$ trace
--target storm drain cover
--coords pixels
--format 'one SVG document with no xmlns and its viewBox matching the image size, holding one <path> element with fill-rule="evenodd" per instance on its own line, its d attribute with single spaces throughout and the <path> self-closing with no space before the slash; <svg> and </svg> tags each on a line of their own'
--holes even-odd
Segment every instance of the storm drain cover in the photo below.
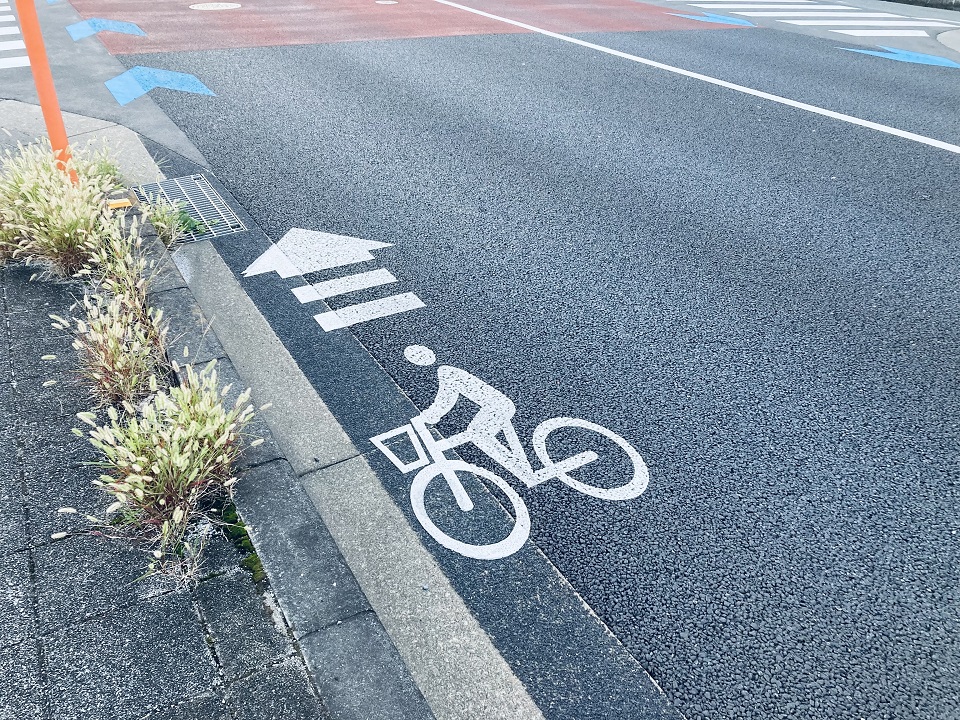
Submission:
<svg viewBox="0 0 960 720">
<path fill-rule="evenodd" d="M 133 192 L 141 202 L 150 202 L 159 197 L 179 205 L 199 226 L 194 230 L 184 234 L 183 241 L 193 241 L 222 236 L 246 230 L 246 227 L 203 175 L 193 175 L 185 177 L 168 179 L 157 183 L 152 183 L 133 188 Z"/>
</svg>

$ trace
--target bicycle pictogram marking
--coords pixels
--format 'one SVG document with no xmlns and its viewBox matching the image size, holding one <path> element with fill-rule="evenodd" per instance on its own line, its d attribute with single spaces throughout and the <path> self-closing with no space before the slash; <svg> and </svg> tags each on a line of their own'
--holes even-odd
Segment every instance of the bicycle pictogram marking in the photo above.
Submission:
<svg viewBox="0 0 960 720">
<path fill-rule="evenodd" d="M 511 421 L 517 408 L 506 395 L 465 370 L 442 364 L 437 370 L 438 389 L 435 401 L 409 423 L 371 438 L 371 442 L 404 474 L 418 470 L 411 484 L 410 497 L 415 516 L 427 532 L 444 547 L 467 557 L 490 560 L 506 557 L 518 551 L 530 536 L 531 522 L 526 504 L 510 484 L 494 472 L 470 463 L 445 457 L 446 451 L 471 443 L 529 489 L 555 479 L 584 494 L 604 500 L 623 501 L 639 497 L 648 487 L 649 471 L 639 452 L 620 435 L 596 423 L 569 417 L 554 417 L 540 423 L 532 434 L 532 445 L 542 467 L 534 469 Z M 498 488 L 513 506 L 514 526 L 506 538 L 490 544 L 473 544 L 456 539 L 439 528 L 429 515 L 425 503 L 426 489 L 435 478 L 442 475 L 461 510 L 468 513 L 475 507 L 457 472 L 469 473 Z M 599 459 L 597 452 L 587 450 L 557 461 L 549 457 L 546 438 L 561 428 L 578 428 L 606 438 L 625 452 L 632 466 L 632 474 L 625 484 L 613 487 L 599 487 L 577 480 L 571 473 Z M 480 408 L 465 430 L 446 438 L 436 438 L 430 429 L 454 408 L 461 397 L 469 400 Z M 434 351 L 422 346 L 409 346 L 404 353 L 407 360 L 422 367 L 436 363 Z M 404 435 L 416 453 L 416 459 L 406 463 L 391 450 L 387 443 Z"/>
</svg>

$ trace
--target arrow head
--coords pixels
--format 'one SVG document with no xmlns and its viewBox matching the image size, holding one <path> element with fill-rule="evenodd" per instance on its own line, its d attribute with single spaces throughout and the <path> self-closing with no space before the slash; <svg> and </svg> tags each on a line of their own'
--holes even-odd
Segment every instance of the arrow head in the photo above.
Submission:
<svg viewBox="0 0 960 720">
<path fill-rule="evenodd" d="M 278 245 L 273 245 L 256 259 L 242 274 L 246 277 L 250 277 L 274 271 L 278 273 L 281 278 L 287 278 L 301 274 L 299 270 L 284 253 Z"/>
<path fill-rule="evenodd" d="M 264 253 L 243 272 L 244 276 L 249 277 L 268 272 L 275 271 L 283 278 L 374 260 L 370 250 L 393 246 L 393 244 L 297 228 L 293 228 L 282 237 L 279 242 Z"/>
</svg>

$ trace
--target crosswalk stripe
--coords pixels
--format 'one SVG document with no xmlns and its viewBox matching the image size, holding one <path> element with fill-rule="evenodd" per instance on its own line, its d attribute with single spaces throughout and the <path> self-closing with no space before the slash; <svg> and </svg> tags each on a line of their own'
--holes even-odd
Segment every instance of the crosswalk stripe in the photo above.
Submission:
<svg viewBox="0 0 960 720">
<path fill-rule="evenodd" d="M 897 29 L 875 30 L 877 29 L 861 29 L 859 30 L 834 30 L 833 32 L 852 36 L 863 37 L 929 37 L 927 31 L 921 30 Z"/>
<path fill-rule="evenodd" d="M 881 17 L 894 18 L 903 16 L 890 13 L 874 13 L 852 12 L 837 11 L 817 12 L 805 11 L 807 12 L 735 12 L 734 15 L 740 15 L 750 17 L 769 17 L 773 18 L 786 17 L 804 17 L 817 18 L 838 17 L 842 18 L 851 17 L 862 17 L 866 18 L 875 17 Z"/>
<path fill-rule="evenodd" d="M 20 31 L 19 27 L 0 27 L 0 35 L 20 35 Z"/>
<path fill-rule="evenodd" d="M 0 58 L 0 69 L 4 68 L 23 67 L 29 66 L 29 58 L 25 56 L 17 56 L 19 57 Z"/>
<path fill-rule="evenodd" d="M 15 22 L 16 22 L 16 18 L 12 15 L 0 15 L 0 23 Z"/>
<path fill-rule="evenodd" d="M 25 46 L 24 41 L 0 41 L 0 51 L 17 50 L 24 50 Z"/>
<path fill-rule="evenodd" d="M 905 26 L 928 27 L 954 27 L 954 25 L 945 22 L 903 19 L 905 20 L 839 20 L 835 21 L 827 20 L 785 20 L 784 23 L 805 26 L 850 26 L 854 25 L 871 26 Z"/>
<path fill-rule="evenodd" d="M 753 3 L 747 4 L 740 3 L 732 4 L 723 3 L 710 5 L 704 4 L 695 4 L 694 7 L 717 9 L 725 9 L 760 10 L 764 9 L 791 10 L 805 10 L 815 6 L 806 6 L 794 4 L 782 4 L 758 5 Z M 816 5 L 816 9 L 836 9 L 849 10 L 851 7 L 844 5 Z"/>
</svg>

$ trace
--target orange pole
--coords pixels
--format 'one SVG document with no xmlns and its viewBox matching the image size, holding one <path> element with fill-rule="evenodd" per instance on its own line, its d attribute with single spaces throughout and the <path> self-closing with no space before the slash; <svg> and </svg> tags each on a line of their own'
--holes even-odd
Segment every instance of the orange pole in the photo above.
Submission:
<svg viewBox="0 0 960 720">
<path fill-rule="evenodd" d="M 15 0 L 19 20 L 47 131 L 54 152 L 62 168 L 71 159 L 67 135 L 58 101 L 36 9 L 33 0 Z M 71 179 L 76 182 L 76 174 L 71 169 Z"/>
</svg>

